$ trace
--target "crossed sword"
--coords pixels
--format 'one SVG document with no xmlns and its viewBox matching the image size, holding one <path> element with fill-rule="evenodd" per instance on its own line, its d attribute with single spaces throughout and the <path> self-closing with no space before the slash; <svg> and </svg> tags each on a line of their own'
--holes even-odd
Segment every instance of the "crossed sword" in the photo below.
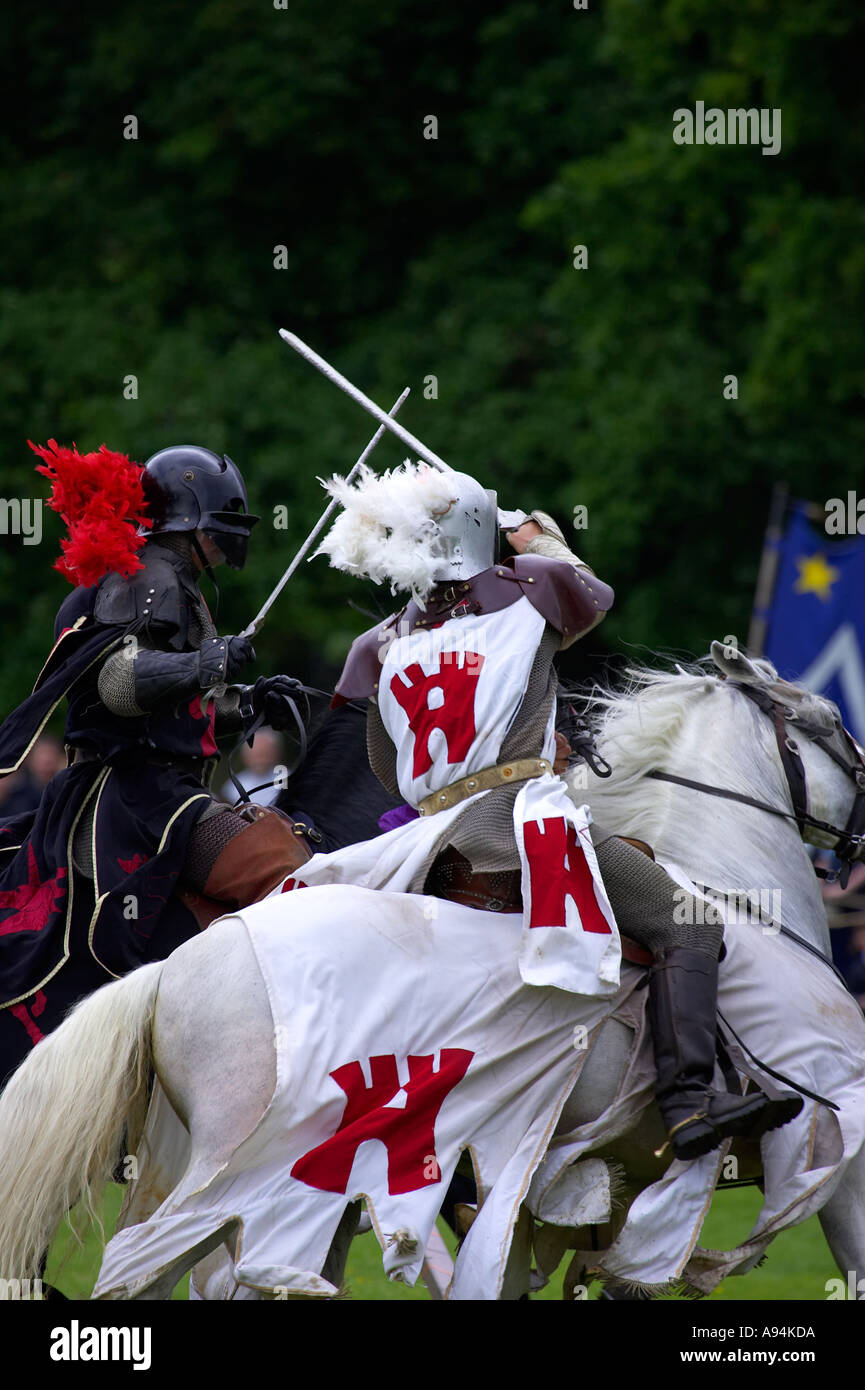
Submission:
<svg viewBox="0 0 865 1390">
<path fill-rule="evenodd" d="M 345 480 L 351 483 L 386 432 L 390 431 L 433 467 L 446 472 L 453 471 L 448 464 L 394 419 L 410 392 L 409 386 L 400 395 L 388 413 L 384 410 L 298 337 L 284 329 L 279 329 L 280 337 L 327 378 L 382 423 L 359 457 Z M 259 630 L 275 601 L 310 550 L 340 504 L 333 498 L 318 521 L 289 564 L 286 570 L 256 616 L 239 636 L 250 638 Z"/>
</svg>

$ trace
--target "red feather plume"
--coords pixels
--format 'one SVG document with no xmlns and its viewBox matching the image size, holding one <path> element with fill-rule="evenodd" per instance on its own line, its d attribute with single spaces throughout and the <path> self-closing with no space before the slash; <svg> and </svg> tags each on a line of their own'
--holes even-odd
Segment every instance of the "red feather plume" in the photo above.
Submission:
<svg viewBox="0 0 865 1390">
<path fill-rule="evenodd" d="M 143 567 L 137 553 L 145 543 L 146 537 L 136 533 L 139 527 L 149 529 L 153 523 L 147 515 L 142 480 L 144 469 L 124 455 L 110 450 L 103 443 L 98 451 L 82 455 L 75 447 L 60 446 L 52 438 L 45 447 L 28 442 L 29 447 L 45 461 L 35 470 L 52 480 L 53 487 L 48 506 L 60 514 L 68 529 L 68 537 L 61 540 L 62 557 L 53 566 L 74 586 L 93 586 L 108 572 L 115 572 L 127 577 Z"/>
</svg>

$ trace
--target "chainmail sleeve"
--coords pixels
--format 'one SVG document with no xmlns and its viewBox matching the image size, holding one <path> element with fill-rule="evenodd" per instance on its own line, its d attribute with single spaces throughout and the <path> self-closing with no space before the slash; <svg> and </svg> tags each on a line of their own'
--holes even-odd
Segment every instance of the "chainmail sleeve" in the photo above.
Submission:
<svg viewBox="0 0 865 1390">
<path fill-rule="evenodd" d="M 370 698 L 368 703 L 367 724 L 367 748 L 369 764 L 374 774 L 391 795 L 401 796 L 397 776 L 397 766 L 396 749 L 383 723 L 377 700 Z"/>
<path fill-rule="evenodd" d="M 138 704 L 135 697 L 135 678 L 134 663 L 130 649 L 125 648 L 111 654 L 107 659 L 100 670 L 97 682 L 98 693 L 103 704 L 112 714 L 127 718 L 142 716 L 145 712 Z"/>
<path fill-rule="evenodd" d="M 190 606 L 188 640 L 190 647 L 197 650 L 205 640 L 211 639 L 218 634 L 202 596 L 198 601 Z"/>
<path fill-rule="evenodd" d="M 241 703 L 241 689 L 236 686 L 228 686 L 224 694 L 215 698 L 214 702 L 216 721 L 216 732 L 218 737 L 235 732 L 239 732 L 243 727 L 244 722 L 240 707 Z"/>
<path fill-rule="evenodd" d="M 216 732 L 218 737 L 240 731 L 243 727 L 243 717 L 241 713 L 241 687 L 234 685 L 226 686 L 225 693 L 214 698 L 214 705 L 216 721 Z M 188 643 L 195 650 L 199 649 L 204 642 L 218 635 L 203 596 L 189 608 L 189 620 Z"/>
</svg>

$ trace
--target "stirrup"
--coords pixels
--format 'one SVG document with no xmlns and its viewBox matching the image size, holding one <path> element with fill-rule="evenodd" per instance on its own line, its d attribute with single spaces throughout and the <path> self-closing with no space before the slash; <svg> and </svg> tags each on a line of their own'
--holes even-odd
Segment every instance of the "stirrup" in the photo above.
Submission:
<svg viewBox="0 0 865 1390">
<path fill-rule="evenodd" d="M 779 1099 L 773 1099 L 759 1091 L 741 1097 L 741 1103 L 728 1110 L 727 1114 L 712 1115 L 712 1100 L 735 1099 L 723 1092 L 710 1092 L 707 1097 L 707 1105 L 681 1120 L 669 1130 L 667 1143 L 655 1153 L 659 1158 L 669 1145 L 678 1159 L 688 1160 L 699 1157 L 718 1147 L 725 1139 L 741 1137 L 754 1141 L 794 1119 L 803 1110 L 802 1096 L 792 1094 Z"/>
</svg>

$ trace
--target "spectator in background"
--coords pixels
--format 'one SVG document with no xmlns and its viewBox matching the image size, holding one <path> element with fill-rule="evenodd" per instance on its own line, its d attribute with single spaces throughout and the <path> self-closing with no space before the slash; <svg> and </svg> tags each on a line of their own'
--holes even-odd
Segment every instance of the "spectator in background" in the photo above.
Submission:
<svg viewBox="0 0 865 1390">
<path fill-rule="evenodd" d="M 52 734 L 43 734 L 37 739 L 31 752 L 18 771 L 0 780 L 0 819 L 13 817 L 23 813 L 35 811 L 40 802 L 43 791 L 57 773 L 67 766 L 66 752 L 61 741 Z"/>
<path fill-rule="evenodd" d="M 848 964 L 845 976 L 848 987 L 857 999 L 861 1007 L 865 1010 L 865 928 L 860 927 L 852 930 L 848 946 Z"/>
<path fill-rule="evenodd" d="M 23 767 L 0 781 L 0 820 L 15 817 L 26 812 L 34 812 L 39 803 L 40 792 Z"/>
<path fill-rule="evenodd" d="M 865 1010 L 865 864 L 857 863 L 852 866 L 846 888 L 842 888 L 839 882 L 821 881 L 821 892 L 827 915 L 834 963 L 842 974 L 848 987 Z M 831 872 L 837 872 L 840 866 L 838 861 L 830 851 L 819 850 L 810 852 L 816 865 Z"/>
<path fill-rule="evenodd" d="M 43 734 L 37 740 L 24 765 L 40 793 L 44 787 L 48 785 L 55 775 L 67 766 L 66 751 L 60 739 L 51 734 Z"/>
<path fill-rule="evenodd" d="M 253 802 L 263 805 L 271 805 L 281 787 L 272 785 L 274 778 L 281 776 L 284 782 L 286 770 L 283 760 L 283 746 L 281 736 L 269 727 L 263 727 L 255 733 L 251 748 L 247 742 L 242 745 L 242 767 L 234 773 L 248 792 L 264 783 L 272 784 L 252 794 L 250 798 Z M 229 779 L 222 787 L 221 796 L 232 805 L 238 800 L 238 791 Z"/>
</svg>

